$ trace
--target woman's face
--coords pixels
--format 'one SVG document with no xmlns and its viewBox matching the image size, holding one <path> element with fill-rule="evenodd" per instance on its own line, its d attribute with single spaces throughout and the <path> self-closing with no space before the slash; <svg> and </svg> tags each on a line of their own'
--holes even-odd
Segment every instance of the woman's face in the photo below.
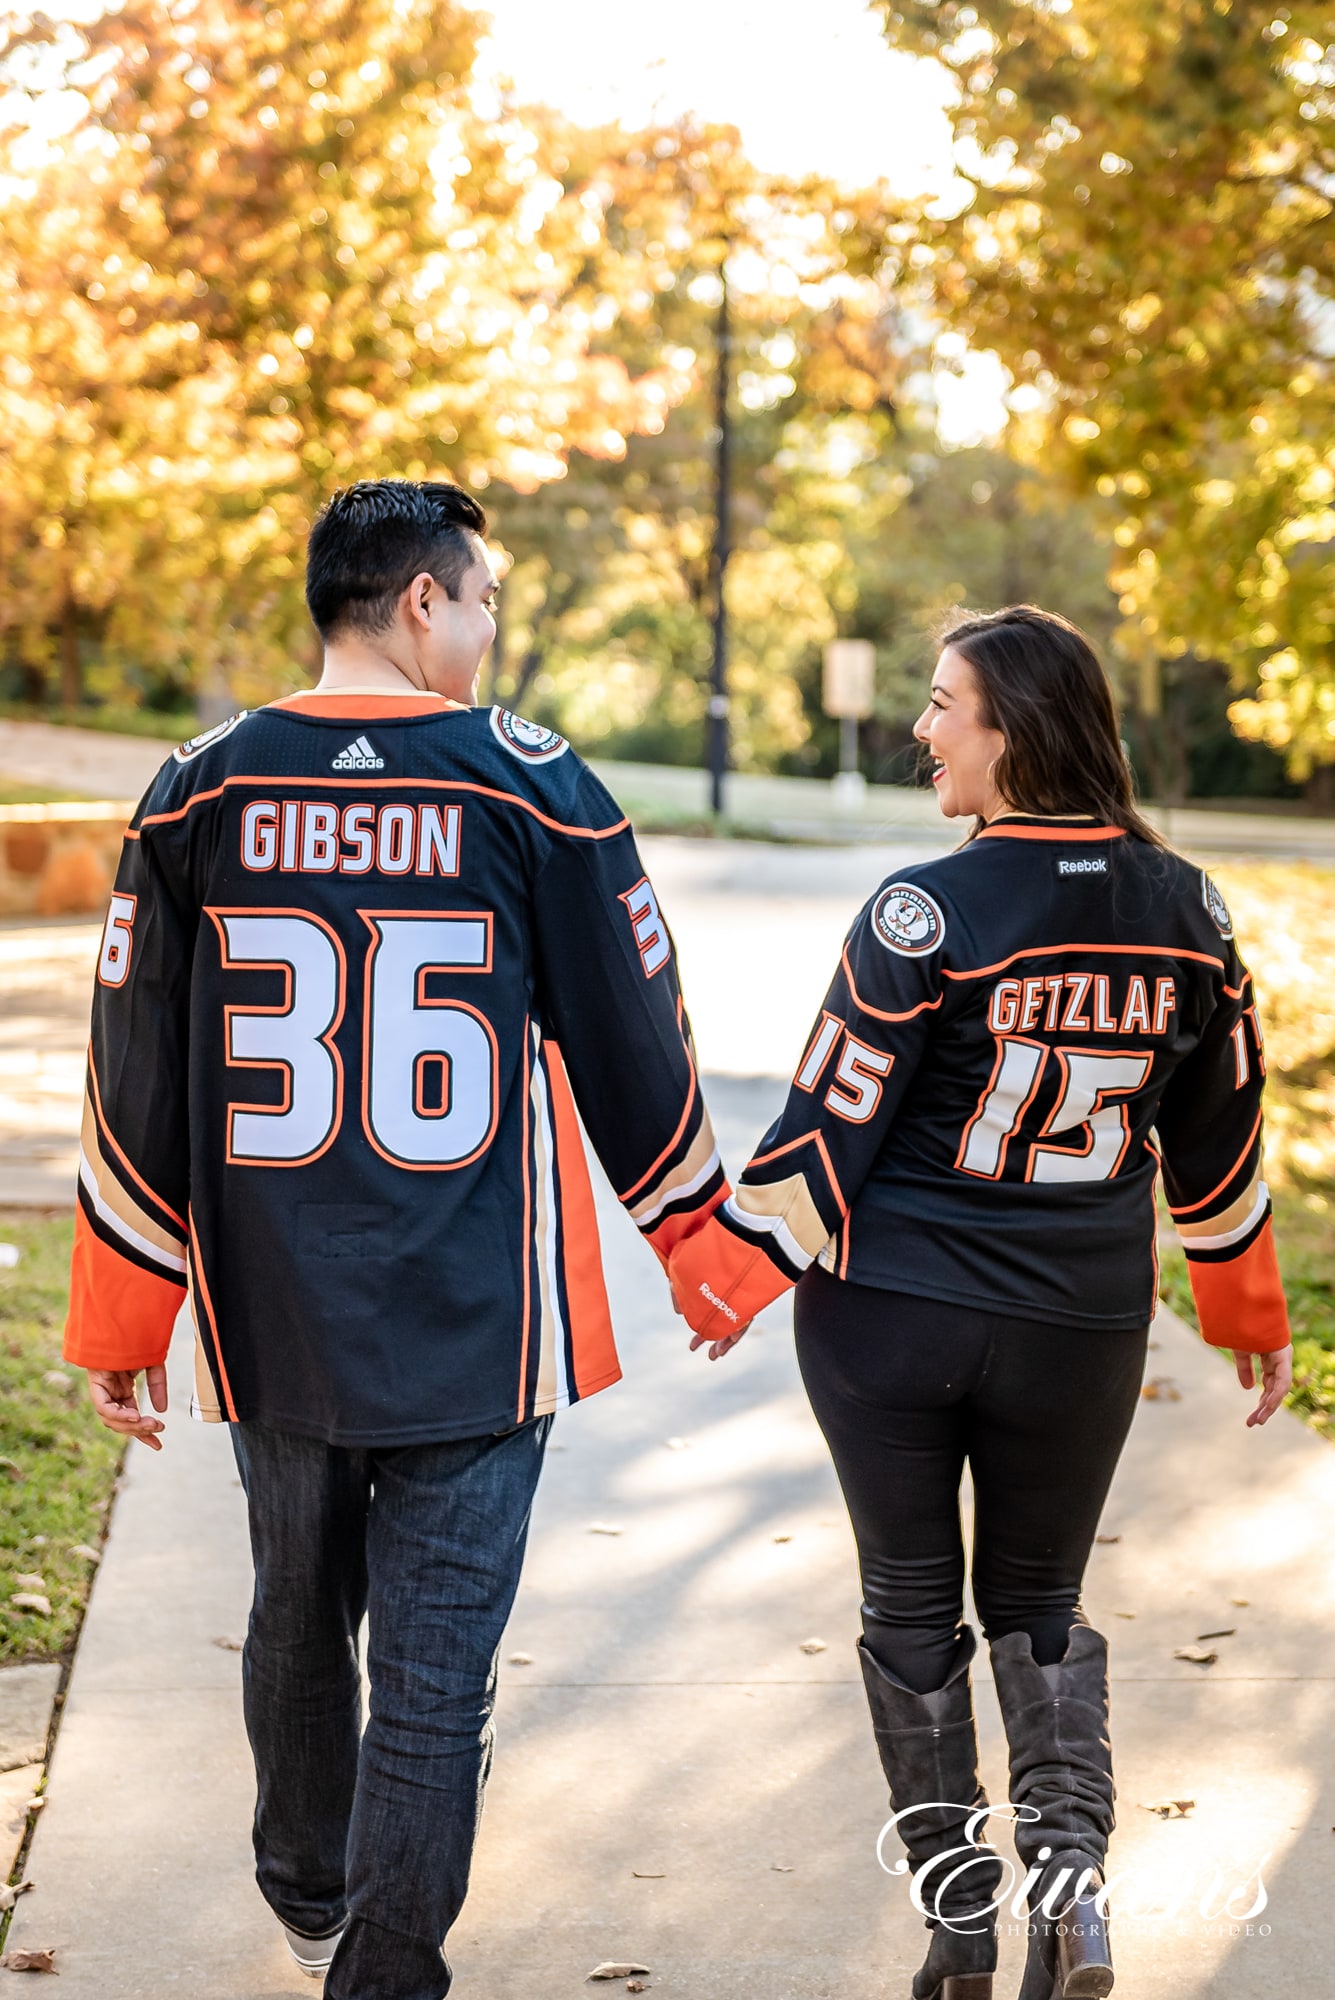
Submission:
<svg viewBox="0 0 1335 2000">
<path fill-rule="evenodd" d="M 942 814 L 947 817 L 978 816 L 988 820 L 1006 806 L 991 777 L 1006 742 L 1001 731 L 986 727 L 980 718 L 980 696 L 973 668 L 960 652 L 946 646 L 935 667 L 928 704 L 914 727 L 915 738 L 929 748 L 934 760 L 932 776 Z"/>
</svg>

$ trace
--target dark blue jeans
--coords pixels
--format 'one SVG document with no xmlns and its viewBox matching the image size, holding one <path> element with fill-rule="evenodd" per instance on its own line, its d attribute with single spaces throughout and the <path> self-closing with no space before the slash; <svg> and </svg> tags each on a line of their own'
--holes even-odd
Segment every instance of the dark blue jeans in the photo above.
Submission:
<svg viewBox="0 0 1335 2000">
<path fill-rule="evenodd" d="M 325 1985 L 326 2000 L 443 2000 L 452 1980 L 442 1944 L 464 1901 L 491 1750 L 497 1649 L 517 1590 L 533 1498 L 551 1420 L 548 1415 L 507 1434 L 388 1449 L 335 1447 L 248 1421 L 230 1428 L 248 1506 L 256 1583 L 243 1664 L 244 1708 L 259 1787 L 254 1834 L 258 1886 L 279 1918 L 310 1938 L 326 1937 L 348 1918 Z M 357 1632 L 368 1614 L 369 1721 L 362 1732 Z"/>
</svg>

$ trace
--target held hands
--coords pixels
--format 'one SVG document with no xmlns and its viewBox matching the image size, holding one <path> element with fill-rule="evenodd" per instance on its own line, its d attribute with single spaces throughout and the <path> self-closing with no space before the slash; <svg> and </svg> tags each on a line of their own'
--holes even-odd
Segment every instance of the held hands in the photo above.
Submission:
<svg viewBox="0 0 1335 2000">
<path fill-rule="evenodd" d="M 710 1361 L 719 1359 L 738 1343 L 749 1328 L 752 1322 L 748 1321 L 734 1332 L 709 1340 L 709 1336 L 701 1333 L 695 1333 L 690 1343 L 692 1353 L 708 1342 Z M 670 1287 L 674 1311 L 680 1316 L 687 1317 L 678 1297 L 675 1287 Z"/>
<path fill-rule="evenodd" d="M 1277 1350 L 1256 1354 L 1234 1349 L 1233 1354 L 1238 1380 L 1244 1390 L 1251 1390 L 1257 1383 L 1257 1362 L 1262 1393 L 1258 1405 L 1246 1416 L 1247 1427 L 1263 1426 L 1281 1405 L 1292 1384 L 1292 1347 L 1288 1346 Z"/>
<path fill-rule="evenodd" d="M 149 1398 L 157 1417 L 140 1410 L 138 1402 L 135 1371 L 87 1370 L 91 1398 L 96 1415 L 103 1425 L 117 1434 L 135 1438 L 155 1451 L 161 1450 L 160 1433 L 166 1428 L 159 1418 L 168 1408 L 167 1372 L 164 1365 L 155 1365 L 144 1371 Z"/>
</svg>

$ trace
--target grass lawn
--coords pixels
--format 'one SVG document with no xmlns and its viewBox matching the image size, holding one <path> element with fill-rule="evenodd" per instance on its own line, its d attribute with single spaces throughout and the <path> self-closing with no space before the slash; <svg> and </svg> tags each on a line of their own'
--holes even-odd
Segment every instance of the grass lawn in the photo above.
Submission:
<svg viewBox="0 0 1335 2000">
<path fill-rule="evenodd" d="M 55 1657 L 67 1652 L 76 1636 L 96 1564 L 89 1553 L 98 1551 L 124 1446 L 96 1422 L 87 1399 L 83 1371 L 66 1367 L 60 1357 L 73 1218 L 28 1211 L 0 1211 L 0 1241 L 19 1248 L 18 1267 L 0 1270 L 0 1605 L 0 1664 Z M 24 1594 L 45 1597 L 51 1612 L 15 1607 L 11 1599 Z"/>
<path fill-rule="evenodd" d="M 0 704 L 0 718 L 49 724 L 154 738 L 178 744 L 199 733 L 200 726 L 194 709 L 173 712 L 110 705 L 88 706 L 70 710 L 11 702 Z"/>
<path fill-rule="evenodd" d="M 87 796 L 55 789 L 49 786 L 31 787 L 0 779 L 0 806 L 72 802 Z"/>
</svg>

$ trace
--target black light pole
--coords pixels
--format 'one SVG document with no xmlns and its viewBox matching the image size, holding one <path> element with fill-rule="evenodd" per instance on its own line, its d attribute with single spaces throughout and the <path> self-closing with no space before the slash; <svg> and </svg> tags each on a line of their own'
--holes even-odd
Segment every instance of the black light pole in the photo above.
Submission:
<svg viewBox="0 0 1335 2000">
<path fill-rule="evenodd" d="M 731 359 L 731 336 L 725 255 L 720 265 L 721 290 L 717 322 L 716 417 L 716 490 L 715 531 L 712 558 L 713 604 L 713 649 L 708 716 L 708 756 L 711 808 L 715 817 L 723 813 L 725 776 L 728 766 L 727 623 L 726 580 L 730 549 L 731 448 L 729 402 Z"/>
</svg>

